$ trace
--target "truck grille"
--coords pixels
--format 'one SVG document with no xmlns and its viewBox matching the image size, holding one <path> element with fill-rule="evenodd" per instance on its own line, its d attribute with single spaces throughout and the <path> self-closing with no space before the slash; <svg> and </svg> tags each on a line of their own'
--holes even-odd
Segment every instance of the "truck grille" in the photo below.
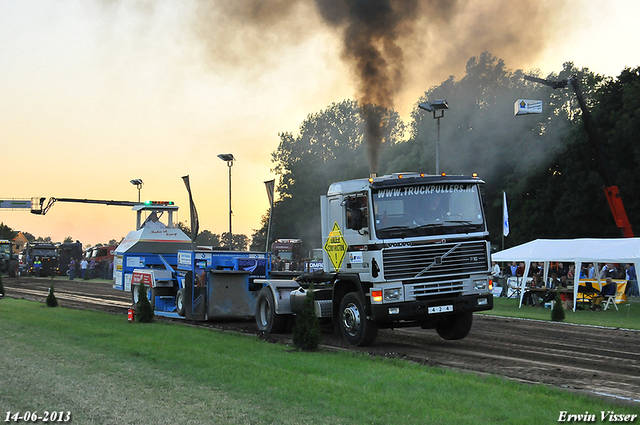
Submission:
<svg viewBox="0 0 640 425">
<path fill-rule="evenodd" d="M 404 283 L 409 284 L 413 282 L 424 282 L 425 286 L 433 286 L 426 282 L 435 282 L 450 281 L 448 286 L 461 284 L 455 280 L 468 278 L 469 274 L 487 272 L 488 268 L 487 249 L 485 240 L 477 242 L 466 242 L 435 244 L 424 246 L 393 248 L 384 248 L 383 253 L 383 267 L 385 280 L 409 280 Z"/>
</svg>

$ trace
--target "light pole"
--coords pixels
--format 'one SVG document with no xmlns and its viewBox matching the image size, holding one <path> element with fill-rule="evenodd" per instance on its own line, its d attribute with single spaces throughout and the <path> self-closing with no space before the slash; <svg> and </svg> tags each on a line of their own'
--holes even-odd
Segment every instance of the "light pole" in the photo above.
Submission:
<svg viewBox="0 0 640 425">
<path fill-rule="evenodd" d="M 437 120 L 437 134 L 436 157 L 436 175 L 440 175 L 439 158 L 440 130 L 440 118 L 444 117 L 444 111 L 448 109 L 448 105 L 445 99 L 439 99 L 432 102 L 426 102 L 419 104 L 419 108 L 433 113 L 433 118 Z"/>
<path fill-rule="evenodd" d="M 140 193 L 143 183 L 142 179 L 134 179 L 130 181 L 130 183 L 136 186 L 138 190 L 138 203 L 140 203 L 141 202 Z"/>
<path fill-rule="evenodd" d="M 232 250 L 232 215 L 231 192 L 231 168 L 235 159 L 232 154 L 219 154 L 217 157 L 226 162 L 229 170 L 229 225 L 228 244 L 229 250 Z"/>
</svg>

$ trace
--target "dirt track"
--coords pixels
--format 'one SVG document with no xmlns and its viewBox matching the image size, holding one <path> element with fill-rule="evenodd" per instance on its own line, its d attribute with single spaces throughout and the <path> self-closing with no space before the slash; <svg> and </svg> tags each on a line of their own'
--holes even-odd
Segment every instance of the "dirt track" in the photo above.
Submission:
<svg viewBox="0 0 640 425">
<path fill-rule="evenodd" d="M 443 341 L 434 330 L 417 329 L 381 330 L 373 346 L 356 349 L 374 355 L 402 358 L 424 364 L 499 375 L 524 382 L 541 383 L 610 398 L 639 405 L 640 399 L 640 331 L 581 326 L 559 323 L 475 315 L 473 328 L 469 336 L 461 341 Z M 126 310 L 131 304 L 130 294 L 112 289 L 111 284 L 103 281 L 55 280 L 56 296 L 64 307 L 100 310 L 126 316 Z M 51 280 L 34 278 L 3 278 L 6 296 L 44 302 Z M 193 323 L 238 332 L 259 334 L 253 321 Z M 342 339 L 332 333 L 323 333 L 323 344 L 331 349 L 350 349 Z M 271 335 L 262 337 L 272 341 L 288 341 L 290 335 Z"/>
</svg>

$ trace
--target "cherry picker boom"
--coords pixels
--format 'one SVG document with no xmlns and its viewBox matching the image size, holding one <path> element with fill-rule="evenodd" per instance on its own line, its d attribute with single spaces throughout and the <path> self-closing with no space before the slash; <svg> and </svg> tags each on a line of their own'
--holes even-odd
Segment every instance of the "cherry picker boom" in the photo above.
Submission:
<svg viewBox="0 0 640 425">
<path fill-rule="evenodd" d="M 555 89 L 564 88 L 571 84 L 577 97 L 578 102 L 582 112 L 583 123 L 593 150 L 595 154 L 599 172 L 604 182 L 604 192 L 613 216 L 616 226 L 620 228 L 624 237 L 634 237 L 631 225 L 628 218 L 617 186 L 613 183 L 613 179 L 606 160 L 603 147 L 598 138 L 595 129 L 595 125 L 592 118 L 580 89 L 577 76 L 575 75 L 567 79 L 558 81 L 552 81 L 525 75 L 525 80 L 547 85 Z"/>
<path fill-rule="evenodd" d="M 32 198 L 32 202 L 31 213 L 39 215 L 45 215 L 56 202 L 63 202 L 84 203 L 108 205 L 123 206 L 130 206 L 132 207 L 140 203 L 129 201 L 100 200 L 72 198 L 60 198 L 50 197 L 46 205 L 45 204 L 46 198 L 43 197 L 39 198 Z"/>
</svg>

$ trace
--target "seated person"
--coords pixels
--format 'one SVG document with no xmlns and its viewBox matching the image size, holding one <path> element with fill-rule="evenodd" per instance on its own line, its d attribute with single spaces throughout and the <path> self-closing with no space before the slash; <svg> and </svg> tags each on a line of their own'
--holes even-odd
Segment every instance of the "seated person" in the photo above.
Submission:
<svg viewBox="0 0 640 425">
<path fill-rule="evenodd" d="M 549 285 L 549 289 L 558 289 L 563 286 L 566 287 L 566 283 L 563 285 L 561 280 L 560 280 L 555 272 L 552 272 L 551 275 Z"/>
<path fill-rule="evenodd" d="M 525 291 L 523 298 L 523 305 L 540 305 L 540 297 L 537 292 L 529 291 Z M 542 278 L 538 273 L 533 276 L 532 288 L 544 288 L 544 284 Z"/>
<path fill-rule="evenodd" d="M 594 311 L 597 310 L 602 310 L 601 303 L 605 298 L 605 297 L 610 295 L 615 296 L 617 292 L 617 283 L 613 282 L 611 278 L 606 278 L 606 283 L 603 287 L 599 294 L 594 300 L 594 304 L 589 308 Z"/>
</svg>

